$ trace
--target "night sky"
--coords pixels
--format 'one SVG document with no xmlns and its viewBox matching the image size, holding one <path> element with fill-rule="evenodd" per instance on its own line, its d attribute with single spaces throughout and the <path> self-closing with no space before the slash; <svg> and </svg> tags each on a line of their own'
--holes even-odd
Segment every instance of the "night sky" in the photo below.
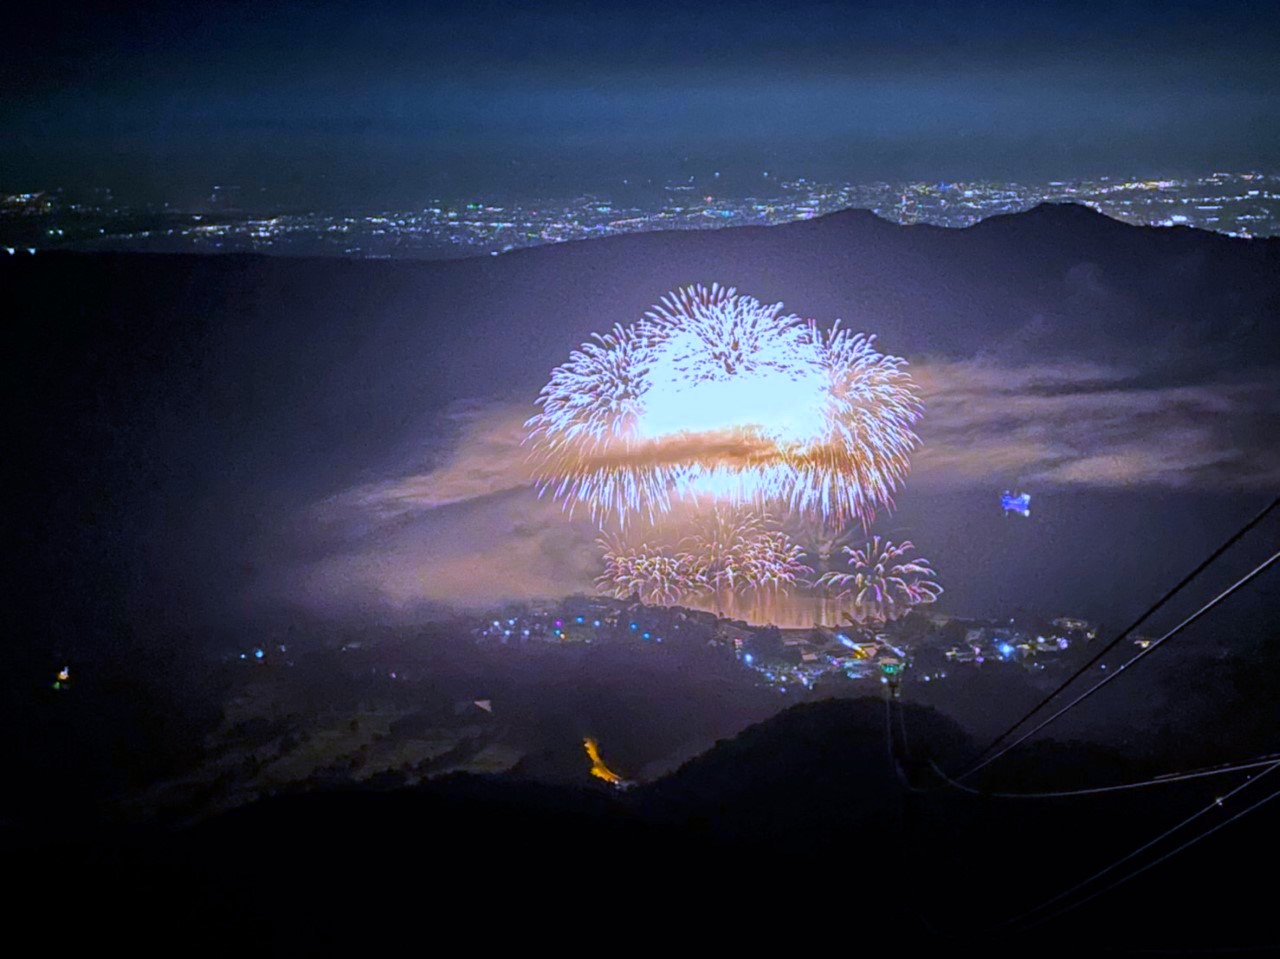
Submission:
<svg viewBox="0 0 1280 959">
<path fill-rule="evenodd" d="M 121 197 L 189 201 L 216 183 L 235 183 L 276 203 L 331 204 L 417 200 L 472 191 L 564 194 L 721 169 L 736 189 L 761 189 L 762 173 L 853 179 L 1063 178 L 1108 173 L 1173 175 L 1217 169 L 1275 169 L 1280 158 L 1280 5 L 1216 2 L 1043 3 L 960 2 L 687 4 L 659 3 L 137 3 L 104 14 L 90 4 L 27 8 L 8 23 L 0 43 L 1 190 L 110 187 Z"/>
</svg>

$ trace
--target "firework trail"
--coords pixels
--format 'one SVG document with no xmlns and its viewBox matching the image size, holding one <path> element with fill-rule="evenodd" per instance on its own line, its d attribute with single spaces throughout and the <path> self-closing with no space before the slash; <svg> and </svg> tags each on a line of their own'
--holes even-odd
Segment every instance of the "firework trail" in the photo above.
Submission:
<svg viewBox="0 0 1280 959">
<path fill-rule="evenodd" d="M 943 593 L 942 587 L 930 578 L 936 574 L 926 559 L 908 559 L 905 555 L 915 549 L 909 540 L 896 545 L 877 536 L 861 548 L 842 547 L 853 573 L 828 572 L 819 577 L 816 585 L 833 591 L 838 596 L 850 596 L 854 604 L 855 620 L 865 624 L 881 624 L 903 618 L 916 605 L 932 603 Z"/>
</svg>

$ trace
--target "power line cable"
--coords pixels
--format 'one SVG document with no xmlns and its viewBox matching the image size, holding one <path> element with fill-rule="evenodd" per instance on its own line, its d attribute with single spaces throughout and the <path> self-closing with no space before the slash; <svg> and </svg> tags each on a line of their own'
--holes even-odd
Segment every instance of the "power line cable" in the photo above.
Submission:
<svg viewBox="0 0 1280 959">
<path fill-rule="evenodd" d="M 1025 929 L 1033 928 L 1079 907 L 1156 866 L 1280 795 L 1278 790 L 1201 834 L 1193 837 L 1164 855 L 1077 902 L 1043 918 L 1030 920 L 1038 913 L 1093 883 L 1213 810 L 1221 807 L 1230 799 L 1268 774 L 1280 768 L 1280 754 L 1274 753 L 1240 763 L 1227 763 L 1180 772 L 1164 774 L 1145 780 L 1108 786 L 1074 790 L 1027 793 L 984 792 L 959 782 L 946 775 L 936 762 L 929 761 L 933 771 L 947 784 L 959 790 L 986 798 L 1050 798 L 1071 797 L 1129 790 L 1240 772 L 1266 767 L 1262 773 L 1253 776 L 1147 843 L 1065 891 L 1016 917 L 1000 924 L 999 929 L 1027 922 Z M 904 749 L 908 738 L 903 709 L 899 708 L 899 728 Z M 893 754 L 890 714 L 886 711 L 886 727 L 891 759 Z"/>
<path fill-rule="evenodd" d="M 1215 809 L 1223 806 L 1225 802 L 1280 767 L 1279 759 L 1257 776 L 1250 778 L 1151 840 L 1083 880 L 1017 917 L 1001 925 L 1008 926 L 1019 924 L 1047 908 L 1070 897 L 1158 844 Z M 1127 877 L 1122 882 L 1161 862 L 1224 825 L 1262 804 L 1258 803 L 1179 847 Z M 1117 882 L 1086 898 L 1043 919 L 1037 920 L 1032 925 L 1055 918 L 1121 883 Z M 1272 793 L 1264 802 L 1277 795 Z"/>
<path fill-rule="evenodd" d="M 891 696 L 886 693 L 885 702 L 885 721 L 886 745 L 889 762 L 899 783 L 906 789 L 910 791 L 920 791 L 918 787 L 914 787 L 909 780 L 904 769 L 894 742 L 893 733 L 893 705 Z"/>
<path fill-rule="evenodd" d="M 1176 773 L 1165 774 L 1149 779 L 1114 785 L 1071 790 L 1028 792 L 1005 792 L 981 790 L 964 784 L 950 777 L 934 761 L 929 764 L 943 782 L 952 787 L 970 794 L 987 798 L 1016 799 L 1065 798 L 1130 790 L 1222 775 L 1259 768 L 1275 763 L 1280 754 L 1272 754 L 1242 763 L 1224 764 Z"/>
<path fill-rule="evenodd" d="M 1183 851 L 1210 836 L 1221 829 L 1280 796 L 1279 788 L 1262 799 L 1243 809 L 1202 833 L 1192 837 L 1170 851 L 1138 869 L 1116 880 L 1108 885 L 1073 904 L 1065 907 L 1052 914 L 1029 923 L 1026 928 L 1033 928 L 1076 909 L 1163 863 Z M 1213 805 L 1218 805 L 1218 800 Z"/>
<path fill-rule="evenodd" d="M 886 710 L 885 715 L 886 745 L 889 761 L 900 784 L 906 792 L 920 793 L 926 790 L 912 784 L 902 765 L 894 742 L 892 715 L 894 711 L 895 699 L 891 690 L 886 689 L 885 702 Z M 907 824 L 908 819 L 904 792 L 897 792 L 895 804 L 897 819 L 897 830 L 904 838 L 908 835 Z M 909 906 L 910 911 L 918 922 L 933 939 L 940 939 L 938 931 L 931 921 L 914 906 Z M 896 704 L 899 719 L 898 723 L 902 738 L 902 758 L 906 760 L 907 745 L 905 724 L 902 718 L 903 710 L 899 700 Z"/>
<path fill-rule="evenodd" d="M 962 780 L 984 768 L 1050 724 L 1121 675 L 1125 670 L 1190 625 L 1275 563 L 1280 557 L 1280 550 L 1242 577 L 1168 632 L 1152 643 L 1058 711 L 956 778 Z"/>
<path fill-rule="evenodd" d="M 1015 732 L 1019 727 L 1047 705 L 1069 686 L 1087 672 L 1131 633 L 1163 606 L 1210 565 L 1260 523 L 1263 519 L 1280 505 L 1280 497 L 1277 497 L 1167 592 L 1110 642 L 994 740 L 977 756 L 979 760 Z M 976 765 L 957 777 L 962 779 L 976 771 L 980 766 Z"/>
<path fill-rule="evenodd" d="M 1067 790 L 1016 792 L 982 790 L 965 784 L 949 776 L 936 761 L 929 760 L 929 766 L 943 783 L 957 790 L 979 797 L 1005 799 L 1039 799 L 1068 798 L 1132 790 L 1247 771 L 1271 765 L 1280 760 L 1280 753 L 1272 753 L 1241 762 L 1229 762 L 1177 772 L 1161 774 L 1147 779 L 1111 785 Z M 899 709 L 899 729 L 905 752 L 908 738 L 904 715 L 905 710 Z"/>
<path fill-rule="evenodd" d="M 1066 798 L 1126 791 L 1243 772 L 1268 766 L 1280 760 L 1280 753 L 1272 753 L 1241 762 L 1228 762 L 1188 770 L 1162 774 L 1147 779 L 1110 785 L 1067 790 L 1010 792 L 982 790 L 965 784 L 948 775 L 936 761 L 929 760 L 929 767 L 943 783 L 957 790 L 979 797 L 1003 799 L 1043 799 Z M 904 716 L 905 710 L 899 709 L 899 726 L 904 749 L 908 740 Z"/>
</svg>

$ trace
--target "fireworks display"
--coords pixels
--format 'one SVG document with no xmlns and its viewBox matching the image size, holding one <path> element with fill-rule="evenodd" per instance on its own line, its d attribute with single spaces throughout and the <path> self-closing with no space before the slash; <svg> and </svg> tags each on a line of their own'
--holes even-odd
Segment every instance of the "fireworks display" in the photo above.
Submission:
<svg viewBox="0 0 1280 959">
<path fill-rule="evenodd" d="M 526 424 L 539 489 L 573 508 L 584 506 L 600 525 L 604 569 L 596 585 L 617 596 L 670 605 L 692 596 L 780 592 L 809 583 L 804 549 L 771 517 L 788 517 L 813 534 L 821 564 L 852 522 L 867 530 L 879 509 L 890 507 L 919 441 L 913 429 L 923 409 L 903 359 L 876 351 L 872 337 L 834 325 L 827 329 L 725 286 L 688 286 L 667 295 L 636 323 L 596 335 L 553 371 L 538 400 L 540 409 Z M 817 584 L 852 596 L 869 621 L 891 620 L 940 593 L 924 561 L 893 565 L 910 544 L 880 550 L 878 538 L 866 551 L 849 550 L 855 573 L 827 572 Z"/>
<path fill-rule="evenodd" d="M 817 585 L 853 599 L 855 619 L 864 624 L 881 624 L 903 618 L 914 606 L 934 602 L 943 592 L 942 587 L 929 577 L 936 575 L 926 559 L 909 559 L 906 555 L 915 549 L 909 540 L 896 545 L 877 536 L 861 548 L 845 547 L 841 551 L 847 555 L 851 573 L 829 572 L 818 578 Z"/>
<path fill-rule="evenodd" d="M 604 571 L 596 580 L 596 585 L 603 591 L 622 598 L 638 595 L 643 602 L 654 604 L 672 604 L 702 590 L 704 586 L 688 554 L 673 552 L 661 546 L 644 543 L 634 546 L 628 545 L 620 536 L 602 537 L 598 542 L 604 558 Z"/>
<path fill-rule="evenodd" d="M 905 478 L 921 406 L 902 359 L 877 352 L 870 338 L 835 326 L 828 330 L 727 287 L 692 286 L 668 295 L 636 324 L 597 336 L 554 370 L 539 399 L 541 410 L 527 423 L 541 489 L 572 505 L 582 503 L 602 522 L 611 518 L 624 525 L 637 517 L 656 517 L 683 500 L 740 503 L 811 513 L 839 526 L 852 518 L 868 525 L 877 509 L 891 505 L 893 493 Z"/>
<path fill-rule="evenodd" d="M 742 508 L 715 506 L 701 514 L 694 522 L 694 530 L 682 543 L 699 585 L 715 593 L 785 588 L 801 583 L 812 570 L 800 562 L 804 550 L 785 533 L 773 527 L 769 515 Z"/>
<path fill-rule="evenodd" d="M 644 602 L 668 604 L 705 594 L 719 595 L 785 589 L 803 583 L 812 570 L 802 563 L 803 549 L 783 531 L 773 528 L 768 516 L 741 508 L 716 506 L 694 520 L 694 532 L 679 540 L 675 549 L 661 545 L 661 539 L 630 546 L 622 535 L 603 536 L 599 541 L 606 569 L 595 581 L 602 590 L 621 598 L 638 594 Z"/>
</svg>

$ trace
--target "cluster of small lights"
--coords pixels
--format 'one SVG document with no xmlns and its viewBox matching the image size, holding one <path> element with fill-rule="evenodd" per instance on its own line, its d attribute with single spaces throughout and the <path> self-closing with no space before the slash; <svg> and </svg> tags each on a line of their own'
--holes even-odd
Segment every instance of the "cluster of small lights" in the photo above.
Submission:
<svg viewBox="0 0 1280 959">
<path fill-rule="evenodd" d="M 762 171 L 763 195 L 733 195 L 724 191 L 721 179 L 687 177 L 666 183 L 649 203 L 628 206 L 602 196 L 582 196 L 566 202 L 549 197 L 519 202 L 435 200 L 418 209 L 384 210 L 362 214 L 314 212 L 267 215 L 239 212 L 234 187 L 214 188 L 206 212 L 178 213 L 171 206 L 137 211 L 121 205 L 107 190 L 90 203 L 67 203 L 53 193 L 23 193 L 0 197 L 0 219 L 18 223 L 32 217 L 49 218 L 55 224 L 42 231 L 50 247 L 89 249 L 261 251 L 374 257 L 441 257 L 501 252 L 537 245 L 628 233 L 775 224 L 808 219 L 848 208 L 869 210 L 890 221 L 964 228 L 991 216 L 1020 212 L 1045 202 L 1077 202 L 1136 225 L 1189 226 L 1237 236 L 1280 235 L 1280 175 L 1255 172 L 1215 172 L 1193 177 L 1109 177 L 1040 183 L 998 181 L 822 182 L 805 177 L 784 178 Z M 155 213 L 166 213 L 164 226 L 154 226 Z M 28 249 L 9 240 L 8 252 Z"/>
<path fill-rule="evenodd" d="M 765 627 L 750 627 L 733 617 L 698 610 L 699 603 L 636 606 L 628 599 L 593 598 L 585 601 L 577 597 L 551 607 L 536 604 L 484 620 L 474 632 L 478 639 L 521 648 L 530 643 L 583 646 L 622 643 L 665 649 L 672 639 L 679 648 L 703 648 L 707 643 L 731 648 L 742 668 L 775 691 L 802 694 L 827 682 L 878 681 L 887 676 L 902 676 L 909 667 L 915 682 L 934 684 L 970 668 L 1041 671 L 1051 668 L 1076 641 L 1086 642 L 1097 628 L 1084 620 L 1065 618 L 1053 620 L 1051 629 L 1029 630 L 1009 621 L 967 621 L 963 639 L 956 646 L 943 639 L 943 627 L 954 627 L 958 621 L 944 616 L 929 616 L 922 622 L 926 633 L 908 640 L 888 622 L 864 622 L 839 630 L 818 629 L 803 635 L 785 635 L 780 649 L 775 635 L 758 645 Z"/>
</svg>

